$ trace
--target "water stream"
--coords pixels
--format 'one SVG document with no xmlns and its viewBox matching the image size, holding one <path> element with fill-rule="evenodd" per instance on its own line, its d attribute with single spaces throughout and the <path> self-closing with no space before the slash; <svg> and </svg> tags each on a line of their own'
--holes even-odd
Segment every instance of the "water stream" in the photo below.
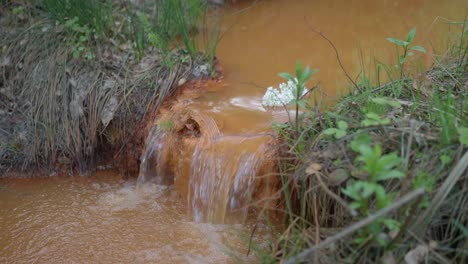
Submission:
<svg viewBox="0 0 468 264">
<path fill-rule="evenodd" d="M 394 60 L 394 47 L 385 40 L 388 36 L 403 38 L 412 26 L 418 29 L 416 44 L 425 46 L 430 52 L 422 58 L 423 64 L 431 59 L 430 45 L 443 46 L 443 36 L 440 32 L 450 30 L 449 26 L 434 22 L 438 15 L 459 21 L 463 19 L 467 5 L 465 0 L 377 0 L 343 1 L 283 0 L 245 1 L 237 0 L 236 5 L 228 5 L 221 29 L 224 34 L 217 53 L 224 71 L 224 81 L 206 88 L 206 93 L 194 99 L 186 100 L 180 110 L 174 111 L 170 117 L 174 119 L 182 118 L 182 127 L 164 130 L 155 128 L 149 136 L 138 186 L 136 180 L 124 180 L 115 172 L 100 172 L 91 177 L 56 177 L 48 179 L 0 179 L 0 263 L 234 263 L 233 254 L 246 261 L 255 262 L 254 256 L 245 257 L 246 241 L 252 221 L 248 216 L 246 204 L 260 192 L 261 187 L 254 178 L 268 163 L 271 122 L 285 119 L 283 111 L 272 111 L 261 106 L 261 99 L 267 86 L 277 86 L 282 80 L 276 76 L 278 72 L 293 71 L 296 59 L 321 71 L 315 76 L 324 94 L 331 98 L 347 91 L 347 84 L 330 46 L 308 27 L 315 27 L 326 34 L 334 43 L 346 68 L 355 76 L 360 68 L 359 47 L 363 50 L 363 59 L 367 67 L 369 58 L 376 56 L 380 61 L 390 63 Z"/>
</svg>

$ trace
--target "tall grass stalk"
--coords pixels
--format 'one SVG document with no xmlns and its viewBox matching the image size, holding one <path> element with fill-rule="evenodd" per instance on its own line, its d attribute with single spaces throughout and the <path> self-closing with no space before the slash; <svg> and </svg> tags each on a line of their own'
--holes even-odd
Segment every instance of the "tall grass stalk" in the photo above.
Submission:
<svg viewBox="0 0 468 264">
<path fill-rule="evenodd" d="M 192 34 L 193 31 L 196 27 L 198 21 L 207 10 L 207 2 L 202 0 L 161 0 L 156 3 L 155 11 L 152 22 L 155 31 L 161 38 L 170 42 L 176 40 L 180 39 L 191 56 L 195 57 L 198 53 Z"/>
</svg>

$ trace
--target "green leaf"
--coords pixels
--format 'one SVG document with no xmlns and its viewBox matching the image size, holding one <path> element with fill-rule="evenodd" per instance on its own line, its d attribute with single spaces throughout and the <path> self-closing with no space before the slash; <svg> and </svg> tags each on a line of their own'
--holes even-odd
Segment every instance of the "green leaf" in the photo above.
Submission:
<svg viewBox="0 0 468 264">
<path fill-rule="evenodd" d="M 361 125 L 365 127 L 373 126 L 374 125 L 378 125 L 378 122 L 374 120 L 366 119 L 362 121 L 361 120 Z"/>
<path fill-rule="evenodd" d="M 353 202 L 349 204 L 350 208 L 355 210 L 360 208 L 361 206 L 362 205 L 358 202 Z"/>
<path fill-rule="evenodd" d="M 342 193 L 351 198 L 355 200 L 359 200 L 358 189 L 356 184 L 353 184 L 344 189 L 342 189 Z M 354 204 L 358 207 L 353 208 L 356 209 L 360 207 L 360 204 L 358 203 Z"/>
<path fill-rule="evenodd" d="M 337 139 L 344 138 L 342 137 L 346 136 L 346 131 L 342 130 L 338 130 L 335 135 L 335 138 Z"/>
<path fill-rule="evenodd" d="M 366 133 L 361 133 L 354 137 L 354 138 L 350 145 L 351 145 L 351 149 L 356 152 L 359 152 L 359 149 L 361 145 L 369 145 L 371 144 L 371 140 L 370 136 Z"/>
<path fill-rule="evenodd" d="M 357 182 L 360 183 L 359 186 L 361 189 L 361 197 L 365 198 L 369 198 L 375 191 L 376 189 L 376 185 L 371 183 L 365 182 Z"/>
<path fill-rule="evenodd" d="M 443 155 L 442 156 L 441 154 L 440 159 L 443 165 L 446 165 L 450 163 L 452 159 L 451 157 L 445 154 Z"/>
<path fill-rule="evenodd" d="M 283 73 L 279 73 L 278 75 L 283 78 L 289 80 L 293 81 L 294 83 L 295 79 L 291 74 L 284 72 Z"/>
<path fill-rule="evenodd" d="M 401 223 L 396 220 L 390 219 L 385 219 L 384 218 L 383 223 L 390 231 L 398 231 L 400 229 Z"/>
<path fill-rule="evenodd" d="M 459 127 L 458 130 L 459 136 L 459 140 L 461 144 L 468 145 L 468 128 L 466 127 Z"/>
<path fill-rule="evenodd" d="M 374 147 L 374 152 L 375 156 L 380 157 L 382 154 L 382 148 L 380 144 L 376 144 Z"/>
<path fill-rule="evenodd" d="M 311 75 L 311 71 L 309 66 L 307 66 L 304 70 L 302 74 L 302 78 L 301 83 L 305 83 L 310 77 Z"/>
<path fill-rule="evenodd" d="M 407 56 L 413 56 L 415 54 L 413 52 L 409 52 L 408 51 Z"/>
<path fill-rule="evenodd" d="M 305 108 L 306 108 L 306 105 L 304 100 L 297 100 L 296 104 L 300 106 L 298 107 Z"/>
<path fill-rule="evenodd" d="M 379 162 L 381 162 L 386 170 L 392 169 L 394 167 L 400 164 L 401 164 L 401 158 L 399 158 L 395 153 L 391 153 L 381 157 Z"/>
<path fill-rule="evenodd" d="M 377 104 L 382 105 L 388 105 L 397 108 L 401 107 L 401 105 L 398 101 L 391 99 L 383 97 L 379 97 L 375 98 L 372 98 L 371 101 Z"/>
<path fill-rule="evenodd" d="M 409 46 L 409 43 L 405 41 L 400 40 L 395 38 L 387 38 L 387 40 L 399 46 L 406 47 L 408 44 Z"/>
<path fill-rule="evenodd" d="M 391 122 L 392 121 L 388 118 L 384 118 L 380 120 L 379 124 L 384 125 L 390 124 Z"/>
<path fill-rule="evenodd" d="M 85 36 L 81 35 L 80 37 L 79 35 L 79 42 L 85 42 L 89 39 Z"/>
<path fill-rule="evenodd" d="M 300 62 L 298 60 L 296 63 L 296 75 L 298 80 L 302 80 L 302 66 Z"/>
<path fill-rule="evenodd" d="M 366 117 L 369 119 L 377 121 L 381 119 L 381 117 L 377 114 L 373 112 L 370 112 L 366 114 Z"/>
<path fill-rule="evenodd" d="M 398 179 L 403 177 L 406 175 L 402 172 L 397 170 L 392 170 L 390 171 L 384 171 L 377 173 L 377 177 L 376 177 L 378 181 L 382 181 L 392 179 Z"/>
<path fill-rule="evenodd" d="M 426 53 L 426 49 L 424 47 L 420 46 L 413 46 L 409 49 L 411 50 L 418 51 L 424 53 Z"/>
<path fill-rule="evenodd" d="M 361 153 L 362 156 L 358 157 L 358 161 L 359 160 L 366 162 L 369 158 L 374 156 L 374 152 L 372 148 L 368 145 L 360 145 L 359 147 L 359 151 L 357 152 Z"/>
<path fill-rule="evenodd" d="M 407 35 L 407 37 L 406 42 L 411 43 L 413 40 L 415 36 L 416 32 L 416 28 L 412 28 Z"/>
<path fill-rule="evenodd" d="M 348 127 L 348 126 L 347 122 L 339 120 L 337 124 L 339 129 L 342 130 L 346 131 Z"/>
<path fill-rule="evenodd" d="M 377 184 L 375 184 L 375 193 L 376 197 L 378 210 L 384 208 L 390 204 L 391 202 L 391 200 L 389 196 L 387 196 L 387 194 L 385 190 L 381 185 Z"/>
<path fill-rule="evenodd" d="M 327 135 L 333 135 L 339 130 L 335 128 L 329 128 L 323 131 L 323 133 Z"/>
<path fill-rule="evenodd" d="M 399 59 L 399 64 L 404 64 L 406 61 L 406 57 L 401 56 Z"/>
</svg>

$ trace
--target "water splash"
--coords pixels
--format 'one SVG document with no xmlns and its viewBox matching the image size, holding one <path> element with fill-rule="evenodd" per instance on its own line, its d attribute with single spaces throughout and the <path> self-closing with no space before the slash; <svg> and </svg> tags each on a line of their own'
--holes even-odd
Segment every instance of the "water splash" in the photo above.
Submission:
<svg viewBox="0 0 468 264">
<path fill-rule="evenodd" d="M 161 185 L 169 185 L 174 183 L 173 178 L 168 169 L 168 157 L 170 153 L 170 148 L 169 150 L 170 142 L 168 133 L 155 125 L 150 131 L 147 137 L 146 142 L 145 149 L 142 155 L 138 179 L 137 180 L 137 188 L 141 188 L 141 186 L 147 182 L 150 182 Z"/>
</svg>

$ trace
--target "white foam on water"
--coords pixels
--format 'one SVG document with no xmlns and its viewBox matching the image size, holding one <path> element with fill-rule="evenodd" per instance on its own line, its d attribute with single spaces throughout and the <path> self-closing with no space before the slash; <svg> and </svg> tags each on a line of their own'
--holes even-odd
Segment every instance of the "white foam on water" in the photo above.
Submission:
<svg viewBox="0 0 468 264">
<path fill-rule="evenodd" d="M 96 209 L 107 210 L 112 212 L 126 210 L 131 210 L 136 208 L 139 206 L 144 204 L 148 209 L 159 210 L 161 209 L 161 205 L 159 205 L 157 199 L 163 195 L 168 189 L 168 187 L 149 183 L 138 187 L 138 189 L 134 183 L 132 184 L 125 184 L 125 186 L 119 189 L 106 192 L 100 195 L 99 199 L 97 200 Z"/>
</svg>

